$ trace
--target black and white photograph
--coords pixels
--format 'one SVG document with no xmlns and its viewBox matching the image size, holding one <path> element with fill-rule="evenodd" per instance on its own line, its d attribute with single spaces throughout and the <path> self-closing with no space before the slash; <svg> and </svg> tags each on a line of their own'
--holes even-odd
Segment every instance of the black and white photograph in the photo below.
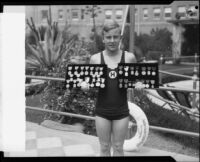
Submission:
<svg viewBox="0 0 200 162">
<path fill-rule="evenodd" d="M 169 4 L 126 4 L 106 5 L 102 4 L 60 5 L 25 5 L 24 49 L 25 53 L 24 60 L 24 80 L 25 85 L 23 90 L 25 102 L 25 151 L 4 151 L 4 157 L 142 157 L 169 156 L 178 162 L 199 161 L 199 1 L 174 1 Z"/>
</svg>

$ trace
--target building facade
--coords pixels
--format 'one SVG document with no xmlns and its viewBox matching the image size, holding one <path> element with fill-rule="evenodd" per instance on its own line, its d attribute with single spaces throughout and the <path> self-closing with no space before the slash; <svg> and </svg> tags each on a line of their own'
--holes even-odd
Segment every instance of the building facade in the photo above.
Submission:
<svg viewBox="0 0 200 162">
<path fill-rule="evenodd" d="M 172 24 L 168 22 L 171 20 L 175 20 L 178 12 L 180 19 L 188 19 L 187 10 L 191 10 L 195 13 L 189 18 L 195 19 L 199 19 L 199 5 L 198 1 L 175 1 L 168 5 L 135 5 L 135 32 L 138 34 L 145 33 L 149 33 L 154 28 L 167 28 L 172 32 Z M 58 24 L 62 29 L 66 22 L 72 26 L 72 32 L 78 33 L 83 37 L 88 37 L 91 32 L 93 25 L 93 20 L 90 12 L 89 14 L 85 14 L 87 10 L 87 5 L 55 5 L 51 6 L 26 6 L 26 18 L 30 19 L 31 16 L 35 22 L 37 26 L 42 25 L 47 25 L 47 17 L 49 14 L 49 7 L 51 8 L 52 20 L 58 22 Z M 126 5 L 99 5 L 96 7 L 100 7 L 94 12 L 97 12 L 97 16 L 95 18 L 95 22 L 96 26 L 101 26 L 106 19 L 115 19 L 121 26 L 125 17 Z"/>
</svg>

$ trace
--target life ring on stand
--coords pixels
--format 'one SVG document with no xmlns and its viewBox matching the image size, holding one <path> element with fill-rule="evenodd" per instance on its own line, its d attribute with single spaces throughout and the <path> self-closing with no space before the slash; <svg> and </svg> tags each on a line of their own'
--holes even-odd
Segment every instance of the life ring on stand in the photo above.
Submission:
<svg viewBox="0 0 200 162">
<path fill-rule="evenodd" d="M 136 122 L 137 128 L 136 134 L 130 139 L 125 140 L 123 147 L 124 151 L 136 151 L 146 142 L 149 132 L 149 124 L 147 118 L 145 114 L 140 107 L 133 103 L 129 102 L 128 103 L 129 111 L 130 115 L 134 118 Z"/>
</svg>

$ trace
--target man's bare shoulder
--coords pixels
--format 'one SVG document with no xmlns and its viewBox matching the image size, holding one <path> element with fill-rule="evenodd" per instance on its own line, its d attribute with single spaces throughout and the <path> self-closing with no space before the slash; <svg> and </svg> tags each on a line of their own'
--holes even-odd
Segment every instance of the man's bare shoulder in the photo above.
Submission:
<svg viewBox="0 0 200 162">
<path fill-rule="evenodd" d="M 90 59 L 90 64 L 100 64 L 100 53 L 99 53 L 92 55 Z"/>
<path fill-rule="evenodd" d="M 126 51 L 125 55 L 125 59 L 126 63 L 133 63 L 137 62 L 135 55 L 133 53 L 129 52 Z"/>
</svg>

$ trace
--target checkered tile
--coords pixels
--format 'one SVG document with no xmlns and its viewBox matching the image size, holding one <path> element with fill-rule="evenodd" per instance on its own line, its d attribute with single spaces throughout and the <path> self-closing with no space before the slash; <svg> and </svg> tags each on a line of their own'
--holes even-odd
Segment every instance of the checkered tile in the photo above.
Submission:
<svg viewBox="0 0 200 162">
<path fill-rule="evenodd" d="M 64 151 L 66 156 L 95 156 L 95 154 L 91 146 L 87 144 L 83 144 L 81 145 L 72 145 L 64 147 Z"/>
<path fill-rule="evenodd" d="M 36 132 L 34 131 L 30 131 L 26 132 L 26 140 L 36 139 Z"/>
<path fill-rule="evenodd" d="M 40 149 L 49 148 L 58 147 L 62 147 L 62 143 L 60 138 L 56 137 L 47 137 L 45 138 L 41 138 L 37 139 L 37 148 Z"/>
<path fill-rule="evenodd" d="M 24 152 L 12 152 L 8 153 L 8 156 L 11 157 L 37 157 L 38 155 L 38 153 L 36 149 L 31 149 L 33 150 L 27 150 Z"/>
<path fill-rule="evenodd" d="M 43 137 L 38 137 L 37 133 L 34 131 L 27 131 L 26 134 L 26 151 L 24 152 L 12 152 L 6 153 L 6 155 L 4 156 L 11 157 L 47 157 L 54 156 L 52 157 L 61 156 L 96 156 L 93 149 L 90 145 L 86 144 L 82 144 L 78 145 L 79 144 L 73 145 L 64 145 L 64 143 L 60 137 L 47 137 L 49 136 Z"/>
</svg>

